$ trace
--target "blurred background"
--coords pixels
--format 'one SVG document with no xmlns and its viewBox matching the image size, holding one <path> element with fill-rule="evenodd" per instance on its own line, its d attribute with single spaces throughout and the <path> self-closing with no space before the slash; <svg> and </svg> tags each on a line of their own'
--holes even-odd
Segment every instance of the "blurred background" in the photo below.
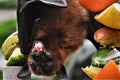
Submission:
<svg viewBox="0 0 120 80">
<path fill-rule="evenodd" d="M 79 49 L 79 50 L 75 52 L 76 54 L 70 58 L 66 66 L 68 75 L 70 79 L 68 80 L 90 80 L 90 78 L 82 72 L 81 67 L 85 67 L 89 65 L 90 65 L 91 57 L 96 50 L 96 49 L 93 45 L 89 40 L 85 40 L 84 43 L 83 47 Z M 5 39 L 12 33 L 16 31 L 16 23 L 17 25 L 16 18 L 16 1 L 18 0 L 0 0 L 0 49 L 1 47 L 1 46 Z M 0 50 L 0 80 L 4 80 L 2 78 L 3 74 L 2 76 L 2 70 L 5 65 L 6 62 L 2 54 L 1 49 Z M 56 77 L 52 78 L 44 77 L 32 75 L 32 79 L 30 80 L 60 80 Z"/>
<path fill-rule="evenodd" d="M 1 47 L 1 46 L 5 39 L 12 33 L 16 30 L 16 0 L 0 0 L 0 49 Z M 0 50 L 0 80 L 2 80 L 2 69 L 4 65 L 5 67 L 5 63 L 6 61 L 4 59 L 4 58 L 1 53 L 1 48 Z"/>
</svg>

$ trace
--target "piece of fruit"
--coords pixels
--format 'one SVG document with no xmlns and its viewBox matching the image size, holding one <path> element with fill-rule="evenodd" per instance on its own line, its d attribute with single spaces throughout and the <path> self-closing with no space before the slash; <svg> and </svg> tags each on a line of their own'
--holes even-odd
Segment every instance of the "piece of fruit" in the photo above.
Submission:
<svg viewBox="0 0 120 80">
<path fill-rule="evenodd" d="M 94 40 L 104 47 L 120 47 L 120 37 L 119 39 L 120 35 L 120 31 L 118 30 L 111 29 L 106 27 L 103 27 L 99 29 L 94 33 Z"/>
<path fill-rule="evenodd" d="M 13 33 L 9 36 L 8 37 L 4 42 L 2 45 L 2 52 L 6 60 L 8 60 L 8 59 L 14 50 L 18 45 L 18 40 L 19 42 L 18 37 L 18 32 L 15 32 Z"/>
<path fill-rule="evenodd" d="M 101 13 L 95 16 L 95 19 L 99 22 L 108 27 L 116 29 L 120 29 L 120 4 L 116 3 L 113 4 L 106 9 Z M 106 1 L 107 0 L 105 0 L 105 1 Z"/>
<path fill-rule="evenodd" d="M 90 67 L 87 66 L 86 68 L 82 68 L 83 72 L 85 72 L 89 77 L 93 79 L 96 75 L 96 74 L 100 73 L 99 72 L 102 68 L 95 67 L 91 65 Z"/>
<path fill-rule="evenodd" d="M 16 48 L 15 48 L 12 54 L 9 58 L 6 64 L 6 66 L 22 66 L 26 64 L 27 62 L 27 56 L 22 54 L 20 51 L 20 48 L 18 47 Z"/>
<path fill-rule="evenodd" d="M 118 67 L 113 60 L 110 60 L 104 67 L 104 68 L 100 70 L 98 74 L 97 74 L 93 80 L 120 80 L 120 72 L 118 68 Z"/>
<path fill-rule="evenodd" d="M 88 66 L 84 68 L 82 68 L 82 71 L 88 75 L 91 79 L 95 78 L 95 77 L 100 71 L 101 70 L 103 69 L 101 68 L 92 66 L 91 64 L 90 66 Z M 120 65 L 117 65 L 117 66 L 120 72 Z"/>
<path fill-rule="evenodd" d="M 99 12 L 103 10 L 112 4 L 118 1 L 119 0 L 78 0 L 81 5 L 85 8 L 93 12 Z"/>
</svg>

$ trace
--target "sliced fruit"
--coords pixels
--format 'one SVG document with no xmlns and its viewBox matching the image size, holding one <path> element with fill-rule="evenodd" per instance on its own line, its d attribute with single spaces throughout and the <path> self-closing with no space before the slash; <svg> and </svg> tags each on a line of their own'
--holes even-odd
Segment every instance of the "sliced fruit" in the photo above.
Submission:
<svg viewBox="0 0 120 80">
<path fill-rule="evenodd" d="M 9 36 L 8 37 L 4 42 L 2 45 L 2 52 L 6 60 L 7 59 L 8 59 L 14 50 L 17 46 L 17 44 L 19 40 L 18 39 L 18 34 L 17 36 L 18 32 L 15 32 L 13 33 Z"/>
<path fill-rule="evenodd" d="M 20 48 L 18 47 L 16 48 L 15 49 L 12 54 L 9 58 L 7 64 L 6 62 L 6 66 L 22 66 L 27 63 L 27 56 L 22 54 L 20 51 Z"/>
<path fill-rule="evenodd" d="M 103 67 L 104 68 L 100 70 L 98 74 L 97 74 L 93 80 L 120 80 L 120 73 L 118 67 L 113 60 L 111 60 Z"/>
<path fill-rule="evenodd" d="M 99 29 L 94 33 L 94 40 L 100 44 L 101 45 L 105 47 L 109 47 L 107 46 L 112 47 L 120 47 L 120 37 L 119 39 L 120 35 L 120 31 L 112 29 L 105 27 L 103 27 Z"/>
<path fill-rule="evenodd" d="M 101 68 L 95 67 L 91 65 L 92 66 L 88 66 L 84 68 L 82 68 L 83 72 L 85 72 L 91 79 L 95 78 L 95 77 L 100 71 L 101 70 L 103 69 Z M 120 72 L 120 65 L 117 66 L 119 70 Z"/>
<path fill-rule="evenodd" d="M 101 69 L 102 68 L 95 67 L 91 65 L 90 67 L 82 68 L 82 69 L 89 77 L 93 79 L 96 75 L 97 74 L 98 74 Z"/>
<path fill-rule="evenodd" d="M 106 9 L 101 13 L 95 16 L 95 19 L 99 22 L 108 27 L 116 29 L 120 29 L 120 4 L 116 3 L 113 4 Z M 106 1 L 107 0 L 105 0 L 105 1 Z"/>
<path fill-rule="evenodd" d="M 81 5 L 87 9 L 93 12 L 99 12 L 103 10 L 112 4 L 118 1 L 119 0 L 78 0 Z"/>
</svg>

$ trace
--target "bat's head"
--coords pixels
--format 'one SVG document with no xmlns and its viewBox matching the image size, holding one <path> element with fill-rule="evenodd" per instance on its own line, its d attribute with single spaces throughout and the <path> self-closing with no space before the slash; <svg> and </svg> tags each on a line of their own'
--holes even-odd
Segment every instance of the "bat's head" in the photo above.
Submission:
<svg viewBox="0 0 120 80">
<path fill-rule="evenodd" d="M 56 59 L 60 57 L 56 57 L 52 55 L 50 55 L 52 54 L 48 52 L 50 51 L 46 51 L 46 49 L 44 45 L 41 41 L 36 41 L 34 44 L 32 49 L 30 53 L 28 58 L 28 62 L 27 65 L 23 66 L 23 67 L 18 74 L 17 77 L 25 80 L 29 78 L 30 78 L 32 72 L 33 73 L 37 75 L 50 76 L 52 76 L 56 74 L 59 78 L 63 79 L 68 80 L 67 77 L 68 79 L 67 75 L 66 70 L 63 64 L 60 62 L 63 62 L 58 59 Z"/>
<path fill-rule="evenodd" d="M 67 77 L 65 68 L 64 67 L 60 62 L 61 61 L 57 61 L 56 58 L 47 51 L 46 51 L 45 47 L 43 43 L 39 41 L 36 41 L 34 44 L 29 57 L 28 59 L 28 63 L 29 69 L 32 73 L 39 75 L 51 76 L 56 74 L 60 77 L 64 77 L 63 78 Z"/>
</svg>

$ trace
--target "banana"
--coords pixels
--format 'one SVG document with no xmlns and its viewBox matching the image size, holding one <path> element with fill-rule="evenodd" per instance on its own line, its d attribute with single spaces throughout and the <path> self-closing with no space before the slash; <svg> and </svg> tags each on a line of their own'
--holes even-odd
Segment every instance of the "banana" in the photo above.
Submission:
<svg viewBox="0 0 120 80">
<path fill-rule="evenodd" d="M 9 36 L 7 38 L 3 43 L 2 46 L 2 52 L 6 60 L 8 60 L 8 59 L 14 50 L 18 45 L 19 40 L 18 39 L 18 32 L 17 31 L 13 33 Z"/>
</svg>

